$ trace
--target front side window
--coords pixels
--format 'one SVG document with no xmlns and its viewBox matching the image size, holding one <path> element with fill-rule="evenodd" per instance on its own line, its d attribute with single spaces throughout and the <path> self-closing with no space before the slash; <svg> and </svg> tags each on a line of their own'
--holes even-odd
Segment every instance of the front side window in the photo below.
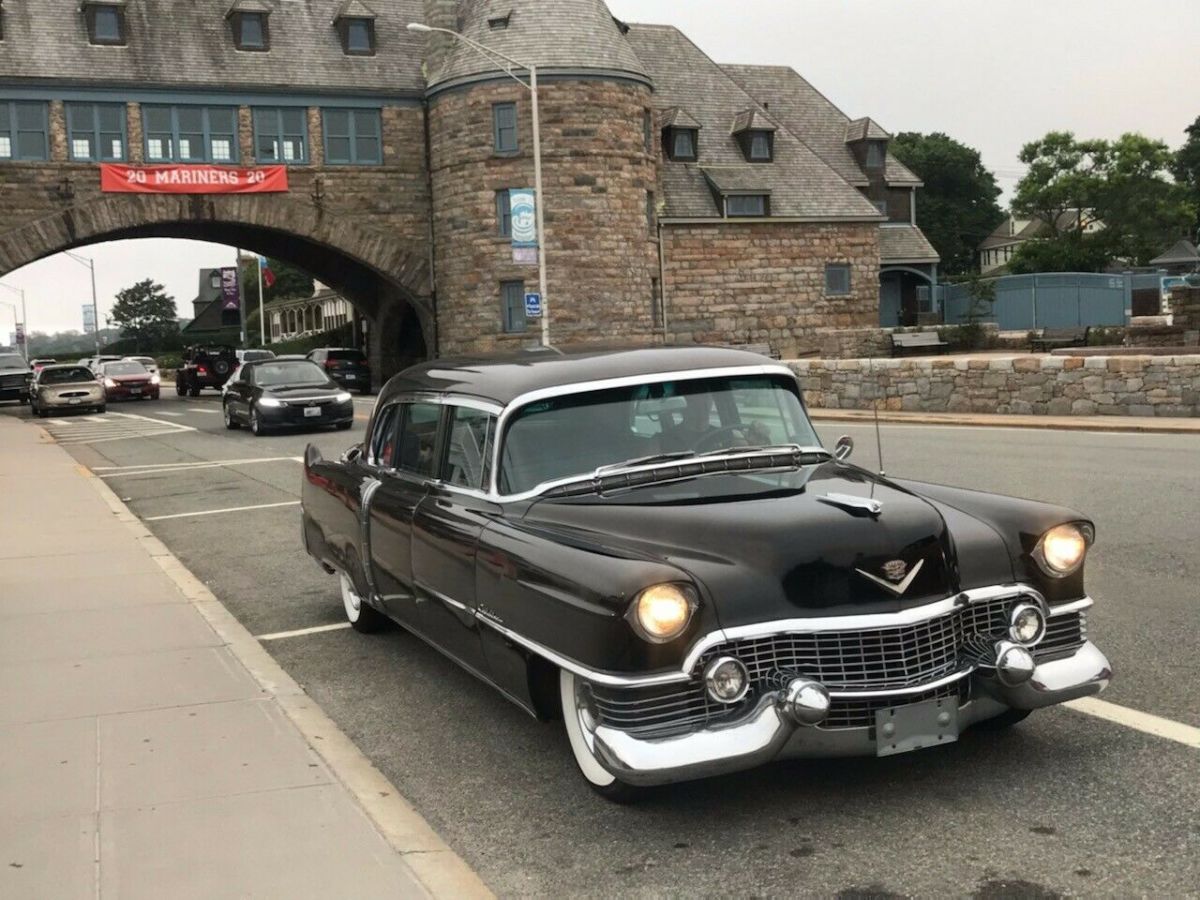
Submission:
<svg viewBox="0 0 1200 900">
<path fill-rule="evenodd" d="M 428 403 L 411 403 L 402 406 L 401 423 L 395 468 L 403 471 L 422 476 L 433 476 L 435 469 L 438 431 L 442 409 L 440 405 Z"/>
<path fill-rule="evenodd" d="M 381 115 L 378 109 L 324 109 L 323 114 L 326 162 L 331 164 L 378 165 L 382 163 L 381 131 Z"/>
<path fill-rule="evenodd" d="M 298 107 L 260 107 L 253 110 L 256 160 L 260 163 L 304 164 L 309 163 L 306 109 Z"/>
<path fill-rule="evenodd" d="M 237 110 L 232 107 L 176 106 L 153 106 L 144 105 L 142 109 L 146 160 L 152 163 L 172 162 L 191 163 L 236 163 L 237 137 Z"/>
<path fill-rule="evenodd" d="M 825 274 L 825 292 L 827 296 L 843 296 L 851 294 L 851 273 L 849 264 L 827 264 Z"/>
<path fill-rule="evenodd" d="M 527 322 L 524 305 L 524 296 L 525 290 L 523 281 L 507 281 L 501 283 L 501 299 L 502 325 L 505 333 L 522 333 L 527 331 Z"/>
<path fill-rule="evenodd" d="M 537 401 L 517 411 L 501 439 L 500 488 L 502 493 L 521 493 L 553 481 L 592 474 L 597 468 L 659 453 L 699 453 L 784 444 L 819 447 L 819 442 L 802 406 L 793 381 L 781 375 L 748 375 L 650 383 L 574 394 Z"/>
<path fill-rule="evenodd" d="M 126 108 L 120 104 L 66 103 L 69 154 L 72 161 L 120 161 L 126 159 Z"/>
<path fill-rule="evenodd" d="M 767 196 L 759 194 L 754 195 L 736 195 L 726 197 L 726 217 L 762 217 L 767 215 Z"/>
<path fill-rule="evenodd" d="M 49 159 L 47 105 L 42 102 L 0 101 L 0 160 L 34 161 Z"/>
<path fill-rule="evenodd" d="M 390 469 L 394 465 L 398 418 L 401 407 L 396 403 L 382 410 L 376 418 L 369 446 L 368 463 Z"/>
<path fill-rule="evenodd" d="M 234 14 L 231 18 L 234 41 L 236 49 L 250 51 L 264 51 L 269 49 L 269 36 L 267 15 L 259 12 L 244 12 Z"/>
<path fill-rule="evenodd" d="M 515 103 L 508 102 L 492 104 L 494 151 L 498 153 L 515 153 L 518 149 L 517 116 Z"/>
<path fill-rule="evenodd" d="M 490 448 L 496 421 L 495 417 L 486 411 L 463 407 L 454 407 L 451 414 L 444 477 L 445 481 L 451 485 L 478 490 L 485 489 L 489 480 L 488 463 Z"/>
</svg>

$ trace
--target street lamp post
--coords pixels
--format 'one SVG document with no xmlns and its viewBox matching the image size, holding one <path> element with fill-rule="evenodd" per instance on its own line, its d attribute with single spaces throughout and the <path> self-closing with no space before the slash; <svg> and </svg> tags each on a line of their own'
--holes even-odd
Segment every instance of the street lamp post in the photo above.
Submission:
<svg viewBox="0 0 1200 900">
<path fill-rule="evenodd" d="M 29 339 L 29 328 L 27 319 L 25 295 L 25 289 L 15 288 L 8 285 L 0 284 L 0 287 L 3 287 L 12 292 L 19 294 L 21 299 L 21 323 L 24 334 L 24 341 L 22 345 L 22 352 L 27 363 L 29 359 L 28 341 Z M 14 304 L 6 304 L 14 307 L 14 319 L 16 315 L 16 309 Z"/>
<path fill-rule="evenodd" d="M 452 30 L 418 23 L 408 23 L 407 30 L 423 33 L 441 33 L 463 42 L 494 62 L 498 60 L 502 62 L 501 68 L 511 78 L 531 93 L 534 170 L 538 248 L 539 288 L 541 299 L 541 345 L 550 347 L 549 316 L 549 303 L 547 295 L 546 248 L 543 208 L 544 203 L 542 177 L 538 78 L 536 65 L 523 63 Z M 529 81 L 525 82 L 514 73 L 514 68 L 528 71 Z"/>
<path fill-rule="evenodd" d="M 90 269 L 91 275 L 92 302 L 94 321 L 94 336 L 96 355 L 100 355 L 99 317 L 98 312 L 94 259 L 81 256 L 68 251 L 63 251 L 66 256 Z"/>
</svg>

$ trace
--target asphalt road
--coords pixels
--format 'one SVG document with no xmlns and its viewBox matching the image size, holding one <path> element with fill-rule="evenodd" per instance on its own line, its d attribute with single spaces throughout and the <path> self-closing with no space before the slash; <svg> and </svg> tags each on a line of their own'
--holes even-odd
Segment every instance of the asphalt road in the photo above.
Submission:
<svg viewBox="0 0 1200 900">
<path fill-rule="evenodd" d="M 954 745 L 895 758 L 783 763 L 739 775 L 657 790 L 635 807 L 612 806 L 591 793 L 577 776 L 559 724 L 539 724 L 416 639 L 398 630 L 370 637 L 342 629 L 266 641 L 268 650 L 500 895 L 640 896 L 737 895 L 1053 897 L 1063 895 L 1200 896 L 1200 750 L 1066 709 L 1043 710 L 1007 734 L 968 733 Z M 1185 436 L 883 426 L 887 473 L 1046 499 L 1075 507 L 1097 521 L 1098 543 L 1089 562 L 1090 634 L 1114 663 L 1118 677 L 1103 699 L 1192 725 L 1200 725 L 1200 603 L 1195 586 L 1200 575 L 1200 442 Z M 298 527 L 299 461 L 310 439 L 332 456 L 362 437 L 362 421 L 352 433 L 254 437 L 223 429 L 215 393 L 111 408 L 107 416 L 46 426 L 83 463 L 99 474 L 253 633 L 262 635 L 340 623 L 342 615 L 335 582 L 303 556 Z M 868 427 L 835 425 L 819 428 L 828 445 L 843 431 L 857 439 L 856 463 L 874 466 L 874 436 Z M 194 513 L 244 507 L 261 508 L 199 516 Z M 28 416 L 26 411 L 4 406 L 3 414 Z"/>
</svg>

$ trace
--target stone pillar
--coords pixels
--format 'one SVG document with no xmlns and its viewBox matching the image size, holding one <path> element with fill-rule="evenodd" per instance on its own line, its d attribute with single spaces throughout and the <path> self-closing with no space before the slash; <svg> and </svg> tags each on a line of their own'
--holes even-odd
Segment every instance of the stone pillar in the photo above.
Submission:
<svg viewBox="0 0 1200 900">
<path fill-rule="evenodd" d="M 67 131 L 64 102 L 59 100 L 54 100 L 49 103 L 48 117 L 49 133 L 48 132 L 50 160 L 57 162 L 64 162 L 68 160 Z"/>
<path fill-rule="evenodd" d="M 246 167 L 255 165 L 255 152 L 252 114 L 249 106 L 240 106 L 237 114 L 238 132 L 238 149 L 240 165 Z"/>
<path fill-rule="evenodd" d="M 126 119 L 128 139 L 127 153 L 129 162 L 137 164 L 144 162 L 144 136 L 140 103 L 130 102 L 126 104 L 127 110 Z"/>
</svg>

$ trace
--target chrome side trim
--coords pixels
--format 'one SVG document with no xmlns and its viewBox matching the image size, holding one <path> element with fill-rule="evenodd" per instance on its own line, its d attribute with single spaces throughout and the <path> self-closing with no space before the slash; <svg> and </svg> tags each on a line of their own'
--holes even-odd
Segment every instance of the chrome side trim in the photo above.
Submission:
<svg viewBox="0 0 1200 900">
<path fill-rule="evenodd" d="M 901 696 L 923 693 L 957 682 L 971 675 L 976 670 L 973 666 L 968 668 L 964 668 L 934 681 L 918 685 L 901 688 L 857 691 L 847 690 L 828 690 L 830 698 L 851 699 L 863 699 L 880 697 Z"/>
<path fill-rule="evenodd" d="M 1056 606 L 1050 607 L 1048 613 L 1049 617 L 1059 616 L 1081 611 L 1089 608 L 1094 605 L 1094 601 L 1090 596 L 1086 596 L 1080 599 Z"/>
<path fill-rule="evenodd" d="M 378 592 L 372 566 L 372 560 L 370 518 L 370 506 L 374 495 L 383 483 L 378 478 L 368 478 L 361 484 L 360 517 L 360 546 L 363 550 L 360 561 L 362 566 L 368 589 L 373 596 L 377 596 Z"/>
</svg>

